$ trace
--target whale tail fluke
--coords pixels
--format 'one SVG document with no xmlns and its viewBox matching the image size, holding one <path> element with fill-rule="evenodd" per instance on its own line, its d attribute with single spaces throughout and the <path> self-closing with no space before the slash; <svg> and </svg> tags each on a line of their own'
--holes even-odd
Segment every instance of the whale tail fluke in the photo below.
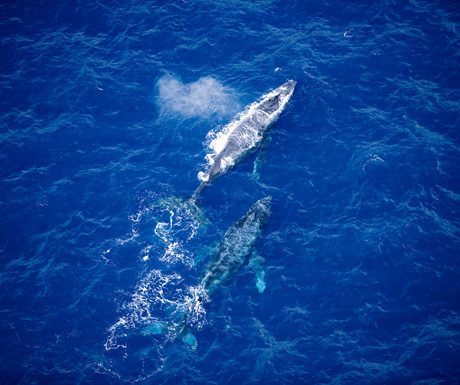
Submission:
<svg viewBox="0 0 460 385">
<path fill-rule="evenodd" d="M 184 342 L 184 344 L 188 346 L 192 349 L 197 349 L 197 340 L 189 328 L 183 320 L 177 324 L 165 322 L 155 322 L 150 324 L 144 331 L 143 335 L 166 335 L 172 333 L 174 334 Z"/>
<path fill-rule="evenodd" d="M 166 323 L 162 322 L 154 322 L 149 325 L 143 332 L 144 335 L 158 335 L 167 334 L 168 332 L 168 326 Z"/>
<path fill-rule="evenodd" d="M 188 326 L 184 325 L 182 328 L 182 330 L 178 333 L 178 337 L 188 346 L 193 349 L 197 349 L 197 340 L 195 336 L 193 334 Z"/>
<path fill-rule="evenodd" d="M 191 198 L 197 201 L 202 190 L 203 191 L 208 185 L 208 181 L 205 181 L 201 183 L 192 195 Z"/>
</svg>

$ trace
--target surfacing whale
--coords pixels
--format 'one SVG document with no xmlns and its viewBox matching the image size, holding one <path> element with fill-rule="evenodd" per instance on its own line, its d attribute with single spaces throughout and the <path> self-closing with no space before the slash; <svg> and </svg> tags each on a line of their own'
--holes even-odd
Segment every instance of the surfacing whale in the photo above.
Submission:
<svg viewBox="0 0 460 385">
<path fill-rule="evenodd" d="M 206 226 L 207 220 L 204 212 L 198 203 L 198 198 L 201 191 L 211 184 L 218 178 L 243 161 L 248 156 L 262 146 L 267 148 L 269 141 L 268 133 L 270 129 L 277 121 L 293 94 L 296 84 L 295 80 L 289 80 L 278 88 L 264 95 L 257 101 L 246 108 L 244 112 L 240 114 L 228 125 L 229 131 L 222 149 L 215 155 L 211 162 L 212 164 L 208 173 L 202 178 L 202 182 L 191 196 L 187 198 L 171 197 L 165 198 L 158 201 L 159 207 L 168 207 L 185 208 L 202 226 Z M 257 160 L 253 171 L 255 172 L 261 162 Z"/>
<path fill-rule="evenodd" d="M 196 199 L 201 191 L 219 177 L 235 166 L 239 164 L 249 155 L 262 145 L 267 136 L 269 130 L 276 122 L 293 94 L 296 83 L 293 79 L 289 81 L 265 95 L 246 109 L 235 121 L 231 123 L 232 127 L 225 144 L 222 150 L 213 157 L 211 167 L 207 175 L 203 179 L 203 181 L 193 194 L 191 198 Z"/>
<path fill-rule="evenodd" d="M 161 334 L 174 333 L 182 339 L 185 343 L 193 348 L 197 347 L 197 341 L 187 325 L 188 318 L 193 311 L 201 306 L 204 300 L 213 294 L 222 286 L 232 279 L 247 260 L 254 271 L 256 276 L 256 286 L 259 292 L 263 292 L 265 288 L 263 265 L 263 258 L 259 257 L 255 251 L 255 244 L 267 222 L 271 212 L 271 195 L 261 199 L 251 206 L 247 213 L 240 218 L 227 230 L 216 251 L 210 259 L 203 272 L 192 297 L 184 306 L 184 311 L 178 323 L 157 323 L 150 325 L 145 334 Z"/>
</svg>

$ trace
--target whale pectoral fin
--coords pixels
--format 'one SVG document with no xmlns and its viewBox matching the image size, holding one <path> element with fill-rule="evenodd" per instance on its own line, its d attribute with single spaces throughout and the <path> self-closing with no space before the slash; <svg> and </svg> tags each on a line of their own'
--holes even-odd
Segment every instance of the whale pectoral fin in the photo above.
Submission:
<svg viewBox="0 0 460 385">
<path fill-rule="evenodd" d="M 267 137 L 263 140 L 260 151 L 259 152 L 255 161 L 254 164 L 253 174 L 255 179 L 258 180 L 260 176 L 260 171 L 262 167 L 265 162 L 266 154 L 271 141 L 271 135 L 267 135 Z"/>
<path fill-rule="evenodd" d="M 249 260 L 249 266 L 251 267 L 255 274 L 256 280 L 256 286 L 259 292 L 260 293 L 261 293 L 265 290 L 266 286 L 264 279 L 265 275 L 265 270 L 264 272 L 263 266 L 265 262 L 264 258 L 260 257 L 255 250 L 254 250 Z"/>
</svg>

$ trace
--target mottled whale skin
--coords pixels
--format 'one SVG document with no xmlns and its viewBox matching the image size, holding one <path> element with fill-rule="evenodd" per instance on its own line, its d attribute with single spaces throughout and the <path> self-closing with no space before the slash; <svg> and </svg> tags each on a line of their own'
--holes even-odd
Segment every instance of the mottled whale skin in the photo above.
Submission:
<svg viewBox="0 0 460 385">
<path fill-rule="evenodd" d="M 196 190 L 192 197 L 196 198 L 201 191 L 219 177 L 224 174 L 230 169 L 240 163 L 250 154 L 258 148 L 266 137 L 269 130 L 276 122 L 293 94 L 296 83 L 294 80 L 290 80 L 263 97 L 260 101 L 253 104 L 241 117 L 237 125 L 231 132 L 223 149 L 214 157 L 212 165 L 207 175 L 204 180 Z"/>
<path fill-rule="evenodd" d="M 231 280 L 241 267 L 253 253 L 255 244 L 267 222 L 271 212 L 271 197 L 268 196 L 258 201 L 249 209 L 247 213 L 233 224 L 226 232 L 217 250 L 208 263 L 199 281 L 198 286 L 204 290 L 207 295 L 212 295 L 219 287 Z"/>
<path fill-rule="evenodd" d="M 164 334 L 173 333 L 183 340 L 186 344 L 193 348 L 197 348 L 197 341 L 187 325 L 188 319 L 195 309 L 199 308 L 205 299 L 213 294 L 235 276 L 238 271 L 248 260 L 256 275 L 256 285 L 260 293 L 265 289 L 264 276 L 262 265 L 263 259 L 255 253 L 255 244 L 267 222 L 271 212 L 271 195 L 261 199 L 251 206 L 247 213 L 240 218 L 228 229 L 215 252 L 207 264 L 198 282 L 192 298 L 182 307 L 184 311 L 178 322 L 168 323 L 157 323 L 150 325 L 148 334 Z"/>
</svg>

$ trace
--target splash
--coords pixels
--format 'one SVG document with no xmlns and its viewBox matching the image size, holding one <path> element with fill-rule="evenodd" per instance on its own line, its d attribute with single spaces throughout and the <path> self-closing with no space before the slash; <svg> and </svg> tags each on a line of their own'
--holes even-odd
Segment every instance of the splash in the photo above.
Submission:
<svg viewBox="0 0 460 385">
<path fill-rule="evenodd" d="M 127 349 L 127 340 L 131 334 L 150 334 L 149 326 L 180 318 L 184 313 L 189 312 L 188 322 L 196 328 L 201 329 L 206 323 L 206 312 L 201 303 L 195 300 L 202 289 L 194 286 L 183 288 L 183 279 L 178 273 L 165 274 L 158 270 L 152 270 L 138 283 L 130 301 L 124 304 L 123 309 L 125 314 L 107 330 L 108 336 L 105 345 L 106 351 L 120 348 Z M 177 337 L 174 332 L 165 336 L 167 340 L 173 340 Z M 207 296 L 203 302 L 208 302 Z"/>
<path fill-rule="evenodd" d="M 169 219 L 165 222 L 159 220 L 154 230 L 155 235 L 162 240 L 166 248 L 163 256 L 159 257 L 159 260 L 168 264 L 172 265 L 180 262 L 189 266 L 193 266 L 193 259 L 191 254 L 185 249 L 185 244 L 195 237 L 198 231 L 199 226 L 194 220 L 190 221 L 190 213 L 186 208 L 181 210 L 180 206 L 174 204 L 174 199 L 168 200 L 163 200 L 163 207 L 159 208 L 163 213 L 168 213 Z M 144 261 L 148 259 L 148 256 L 144 256 Z"/>
<path fill-rule="evenodd" d="M 157 194 L 149 192 L 146 197 L 139 197 L 140 204 L 136 212 L 128 216 L 129 222 L 131 223 L 130 230 L 123 236 L 107 241 L 108 245 L 101 253 L 101 258 L 108 264 L 111 259 L 111 253 L 116 249 L 128 245 L 134 245 L 141 248 L 137 257 L 145 263 L 152 259 L 162 261 L 169 265 L 182 264 L 189 266 L 194 265 L 193 255 L 187 250 L 186 245 L 197 235 L 200 224 L 195 221 L 187 206 L 178 204 L 174 198 L 166 199 L 160 199 L 161 205 L 157 199 Z"/>
<path fill-rule="evenodd" d="M 175 298 L 169 298 L 166 294 L 172 286 L 176 286 L 181 283 L 182 279 L 180 275 L 176 274 L 166 275 L 157 270 L 152 270 L 137 286 L 130 302 L 124 305 L 126 312 L 117 322 L 108 329 L 108 337 L 105 346 L 106 350 L 122 348 L 126 348 L 126 341 L 129 329 L 136 329 L 158 320 L 158 309 L 175 303 Z"/>
<path fill-rule="evenodd" d="M 165 75 L 159 79 L 156 85 L 156 103 L 162 116 L 174 116 L 190 118 L 209 118 L 213 116 L 222 117 L 232 115 L 240 108 L 234 95 L 234 91 L 229 88 L 224 86 L 218 81 L 211 77 L 203 77 L 196 81 L 188 84 L 182 83 L 180 79 L 170 75 Z"/>
</svg>

